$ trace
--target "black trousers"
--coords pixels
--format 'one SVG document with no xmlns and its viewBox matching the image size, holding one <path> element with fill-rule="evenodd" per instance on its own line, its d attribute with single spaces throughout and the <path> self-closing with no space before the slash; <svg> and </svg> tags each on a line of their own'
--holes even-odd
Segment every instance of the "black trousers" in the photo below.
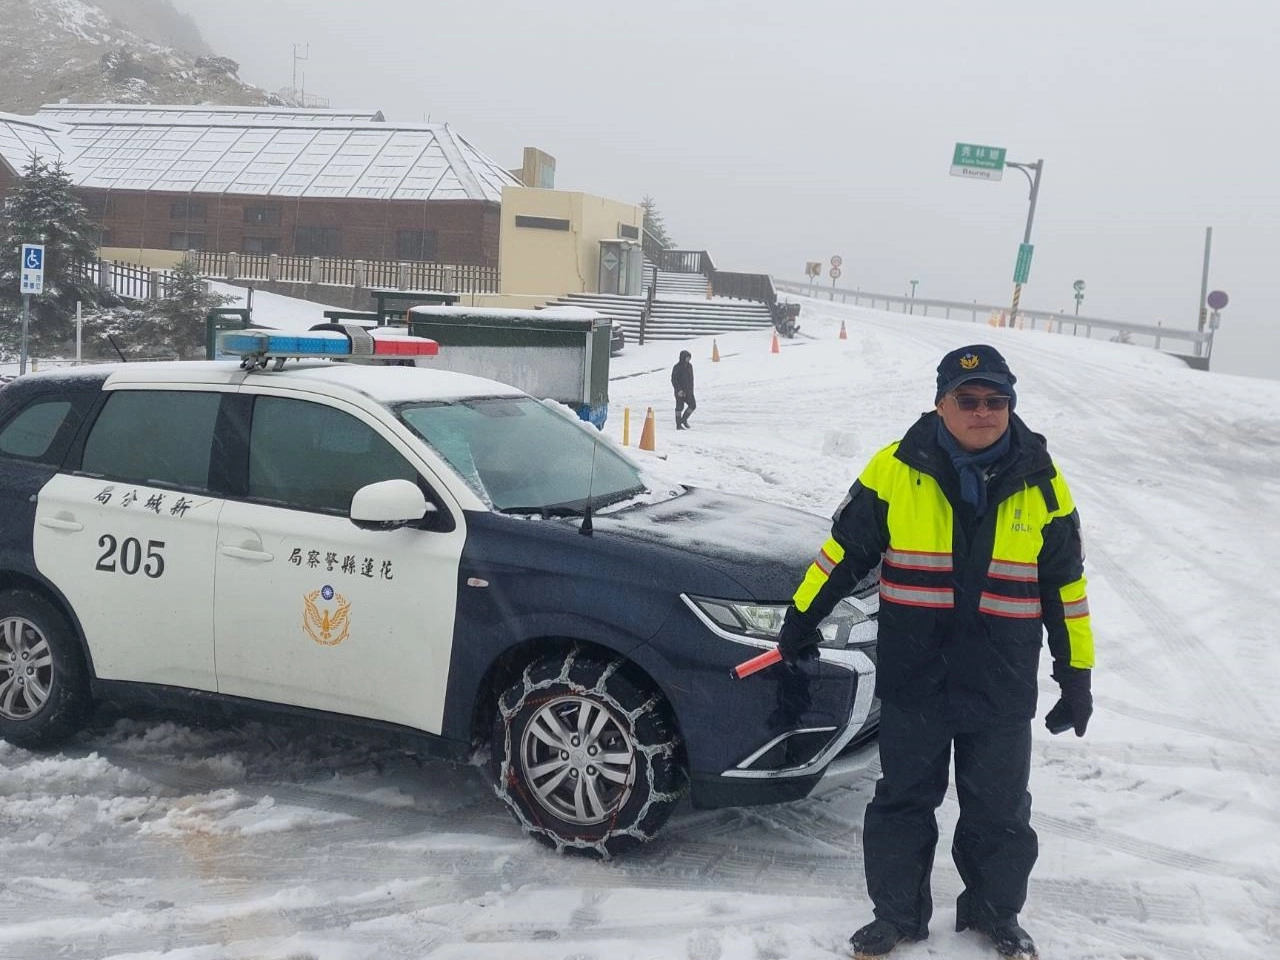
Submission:
<svg viewBox="0 0 1280 960">
<path fill-rule="evenodd" d="M 676 397 L 675 402 L 675 416 L 677 427 L 686 426 L 689 417 L 694 411 L 697 405 L 692 392 L 683 397 Z"/>
<path fill-rule="evenodd" d="M 938 836 L 935 812 L 944 799 L 949 779 L 949 761 L 954 747 L 956 785 L 960 811 L 951 853 L 965 887 L 957 903 L 957 928 L 1016 918 L 1025 903 L 1028 879 L 1038 853 L 1038 839 L 1030 824 L 1031 799 L 1028 789 L 1031 748 L 1031 721 L 1007 723 L 974 732 L 959 732 L 935 710 L 904 709 L 882 702 L 879 738 L 882 774 L 864 817 L 864 861 L 868 892 L 877 918 L 888 920 L 912 936 L 924 938 L 932 912 L 930 877 Z"/>
</svg>

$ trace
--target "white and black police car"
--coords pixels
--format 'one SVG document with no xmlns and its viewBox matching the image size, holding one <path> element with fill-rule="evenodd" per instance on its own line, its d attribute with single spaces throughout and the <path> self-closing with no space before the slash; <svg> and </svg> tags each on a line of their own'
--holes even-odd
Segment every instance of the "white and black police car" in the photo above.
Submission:
<svg viewBox="0 0 1280 960">
<path fill-rule="evenodd" d="M 460 760 L 489 754 L 496 790 L 528 833 L 557 848 L 609 856 L 654 836 L 687 788 L 694 806 L 748 805 L 803 798 L 826 776 L 862 767 L 875 748 L 875 584 L 850 597 L 825 624 L 821 657 L 735 680 L 730 668 L 772 646 L 788 600 L 829 530 L 825 519 L 711 490 L 648 483 L 638 465 L 570 412 L 497 382 L 420 367 L 360 365 L 340 359 L 352 351 L 410 357 L 436 349 L 418 338 L 326 332 L 292 336 L 242 331 L 229 344 L 245 361 L 105 364 L 23 376 L 0 389 L 0 738 L 28 748 L 57 744 L 83 728 L 96 702 L 127 702 L 261 718 L 265 715 L 407 736 L 422 751 Z"/>
</svg>

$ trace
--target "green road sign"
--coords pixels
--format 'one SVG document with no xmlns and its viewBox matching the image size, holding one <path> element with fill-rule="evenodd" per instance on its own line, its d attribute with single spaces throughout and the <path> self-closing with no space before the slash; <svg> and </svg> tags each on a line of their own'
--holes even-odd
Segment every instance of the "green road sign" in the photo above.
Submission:
<svg viewBox="0 0 1280 960">
<path fill-rule="evenodd" d="M 1006 152 L 1005 148 L 963 143 L 955 143 L 950 175 L 976 179 L 995 180 L 1002 180 Z"/>
<path fill-rule="evenodd" d="M 1023 284 L 1028 282 L 1034 244 L 1021 243 L 1019 247 L 1015 268 L 1013 282 L 1017 284 Z"/>
</svg>

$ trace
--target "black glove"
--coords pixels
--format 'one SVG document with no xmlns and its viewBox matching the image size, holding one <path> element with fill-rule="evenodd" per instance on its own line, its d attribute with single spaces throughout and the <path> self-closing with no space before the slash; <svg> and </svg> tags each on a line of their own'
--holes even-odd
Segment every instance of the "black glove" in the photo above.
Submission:
<svg viewBox="0 0 1280 960">
<path fill-rule="evenodd" d="M 778 636 L 778 649 L 783 658 L 784 662 L 791 663 L 818 657 L 818 644 L 824 639 L 818 630 L 793 622 L 785 622 Z"/>
<path fill-rule="evenodd" d="M 1074 668 L 1064 664 L 1055 663 L 1052 674 L 1060 686 L 1061 694 L 1060 699 L 1045 717 L 1046 726 L 1052 734 L 1059 734 L 1073 727 L 1077 737 L 1083 737 L 1093 708 L 1091 689 L 1091 670 L 1082 668 Z"/>
</svg>

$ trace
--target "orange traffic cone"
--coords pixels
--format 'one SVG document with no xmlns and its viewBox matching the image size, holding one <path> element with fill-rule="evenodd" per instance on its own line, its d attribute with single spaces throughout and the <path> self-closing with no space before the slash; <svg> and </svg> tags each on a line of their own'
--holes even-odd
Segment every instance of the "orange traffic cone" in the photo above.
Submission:
<svg viewBox="0 0 1280 960">
<path fill-rule="evenodd" d="M 838 336 L 838 339 L 847 340 L 848 338 L 846 330 L 845 322 L 846 321 L 842 320 Z"/>
<path fill-rule="evenodd" d="M 713 348 L 711 356 L 711 362 L 720 362 L 720 357 L 716 341 L 713 338 Z"/>
<path fill-rule="evenodd" d="M 640 438 L 637 449 L 651 451 L 655 451 L 655 421 L 653 407 L 648 407 Z"/>
<path fill-rule="evenodd" d="M 772 334 L 772 338 L 770 352 L 774 354 L 780 353 L 780 347 L 778 337 L 776 331 Z"/>
<path fill-rule="evenodd" d="M 624 407 L 623 416 L 622 441 L 622 446 L 629 446 L 630 430 L 630 411 L 629 407 Z"/>
</svg>

